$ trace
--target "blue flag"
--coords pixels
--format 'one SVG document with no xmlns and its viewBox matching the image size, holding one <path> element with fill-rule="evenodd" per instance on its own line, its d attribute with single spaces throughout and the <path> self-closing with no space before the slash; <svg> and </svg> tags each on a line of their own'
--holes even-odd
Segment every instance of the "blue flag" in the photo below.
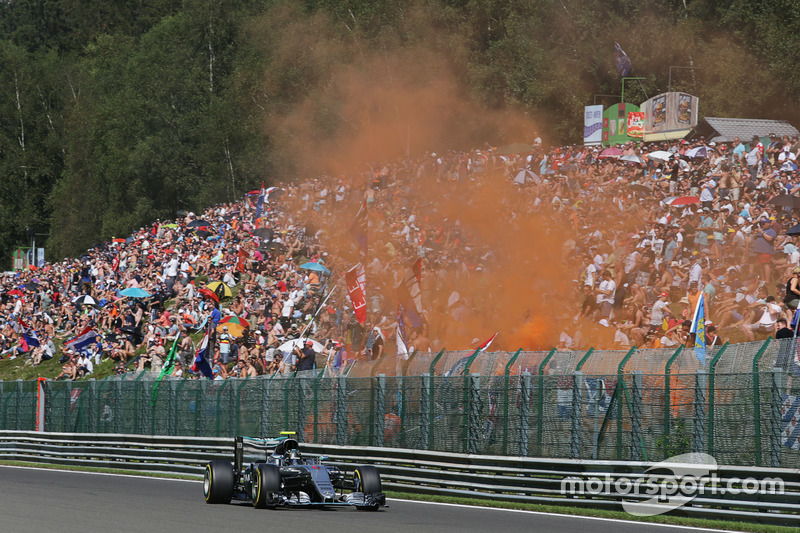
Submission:
<svg viewBox="0 0 800 533">
<path fill-rule="evenodd" d="M 263 181 L 259 196 L 257 198 L 256 205 L 256 209 L 254 217 L 256 219 L 260 218 L 263 208 L 264 203 L 266 196 L 266 192 L 264 187 L 264 183 Z"/>
<path fill-rule="evenodd" d="M 208 358 L 211 330 L 212 332 L 213 324 L 210 324 L 199 346 L 191 369 L 196 372 L 200 371 L 206 378 L 213 379 L 212 369 L 209 363 Z"/>
<path fill-rule="evenodd" d="M 632 71 L 632 63 L 625 52 L 621 48 L 619 44 L 615 42 L 615 59 L 616 67 L 621 77 L 627 77 Z"/>
<path fill-rule="evenodd" d="M 690 332 L 695 334 L 695 354 L 700 363 L 705 365 L 706 357 L 706 342 L 705 327 L 704 304 L 704 292 L 701 292 L 693 317 Z"/>
</svg>

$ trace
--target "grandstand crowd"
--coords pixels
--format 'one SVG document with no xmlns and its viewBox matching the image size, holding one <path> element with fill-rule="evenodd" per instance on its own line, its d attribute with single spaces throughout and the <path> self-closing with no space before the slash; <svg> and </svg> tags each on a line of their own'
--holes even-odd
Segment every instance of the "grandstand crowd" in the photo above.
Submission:
<svg viewBox="0 0 800 533">
<path fill-rule="evenodd" d="M 556 234 L 560 243 L 559 265 L 570 292 L 542 342 L 564 350 L 600 344 L 604 348 L 668 347 L 691 343 L 688 324 L 703 293 L 708 345 L 785 334 L 800 295 L 800 251 L 788 230 L 798 224 L 800 139 L 770 135 L 769 142 L 738 138 L 729 143 L 680 140 L 613 147 L 547 146 L 536 135 L 530 145 L 509 150 L 490 146 L 464 152 L 432 153 L 367 165 L 349 174 L 325 175 L 247 194 L 240 202 L 221 204 L 168 221 L 157 221 L 128 237 L 100 244 L 78 258 L 7 273 L 2 277 L 0 347 L 3 358 L 24 358 L 31 366 L 56 357 L 63 366 L 60 378 L 78 379 L 92 374 L 95 366 L 111 358 L 116 374 L 142 370 L 161 371 L 171 350 L 178 354 L 169 374 L 175 378 L 201 376 L 192 369 L 204 330 L 216 332 L 208 358 L 215 380 L 326 367 L 338 373 L 355 361 L 395 354 L 398 313 L 394 291 L 410 264 L 421 259 L 424 324 L 414 327 L 407 323 L 404 338 L 409 352 L 438 350 L 457 339 L 450 349 L 475 349 L 485 335 L 468 324 L 478 324 L 504 292 L 519 289 L 487 284 L 506 258 L 478 228 L 436 209 L 443 198 L 473 206 L 477 190 L 486 202 L 497 202 L 490 215 L 509 227 L 536 213 L 544 234 Z M 359 259 L 366 267 L 367 320 L 359 324 L 341 277 Z M 360 256 L 348 232 L 361 205 L 369 214 L 369 255 Z M 500 185 L 514 193 L 493 197 L 485 193 Z M 478 287 L 484 296 L 473 296 L 465 287 Z M 535 235 L 519 245 L 536 247 Z M 527 299 L 524 288 L 513 297 Z M 442 297 L 425 301 L 434 292 Z"/>
</svg>

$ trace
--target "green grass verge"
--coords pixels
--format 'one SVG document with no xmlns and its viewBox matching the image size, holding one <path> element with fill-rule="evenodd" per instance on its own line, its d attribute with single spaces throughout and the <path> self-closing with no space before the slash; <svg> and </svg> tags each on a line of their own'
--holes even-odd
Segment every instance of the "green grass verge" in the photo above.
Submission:
<svg viewBox="0 0 800 533">
<path fill-rule="evenodd" d="M 655 523 L 682 526 L 759 533 L 796 533 L 798 528 L 744 522 L 740 522 L 669 516 L 639 517 L 633 516 L 621 511 L 614 511 L 566 506 L 489 501 L 471 498 L 427 495 L 391 491 L 387 491 L 386 495 L 390 498 L 431 502 L 448 503 L 479 507 L 522 510 L 580 516 L 615 519 L 633 522 Z M 199 476 L 152 473 L 120 469 L 86 467 L 15 461 L 0 461 L 0 465 L 31 467 L 35 468 L 122 474 L 169 479 L 179 479 L 199 481 Z"/>
</svg>

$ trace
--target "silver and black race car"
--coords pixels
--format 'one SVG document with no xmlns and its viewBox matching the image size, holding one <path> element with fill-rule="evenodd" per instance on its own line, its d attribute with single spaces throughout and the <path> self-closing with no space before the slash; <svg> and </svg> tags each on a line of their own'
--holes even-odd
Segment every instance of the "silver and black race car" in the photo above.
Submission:
<svg viewBox="0 0 800 533">
<path fill-rule="evenodd" d="M 386 496 L 381 491 L 381 479 L 378 471 L 374 466 L 364 465 L 356 467 L 351 478 L 335 466 L 322 464 L 326 457 L 302 456 L 298 441 L 292 437 L 293 433 L 282 432 L 282 437 L 271 439 L 238 437 L 235 442 L 234 461 L 212 460 L 206 465 L 203 488 L 206 502 L 212 504 L 236 501 L 249 501 L 257 508 L 284 506 L 352 506 L 359 510 L 377 510 L 386 505 Z"/>
</svg>

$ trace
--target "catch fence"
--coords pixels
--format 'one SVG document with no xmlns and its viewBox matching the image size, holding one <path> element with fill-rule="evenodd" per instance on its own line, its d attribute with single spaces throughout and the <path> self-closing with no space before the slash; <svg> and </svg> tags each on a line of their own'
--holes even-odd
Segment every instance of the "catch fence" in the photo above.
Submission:
<svg viewBox="0 0 800 533">
<path fill-rule="evenodd" d="M 385 361 L 348 369 L 349 375 L 329 375 L 324 371 L 228 380 L 156 380 L 148 373 L 100 381 L 0 382 L 0 430 L 37 430 L 37 406 L 39 410 L 39 429 L 52 432 L 221 437 L 241 435 L 273 436 L 284 430 L 296 431 L 301 441 L 323 444 L 407 448 L 457 453 L 654 462 L 687 452 L 707 452 L 721 464 L 800 468 L 800 384 L 796 345 L 789 339 L 708 348 L 704 365 L 692 349 L 567 352 L 444 352 L 414 355 L 404 364 L 405 376 L 386 376 L 380 370 Z"/>
</svg>

